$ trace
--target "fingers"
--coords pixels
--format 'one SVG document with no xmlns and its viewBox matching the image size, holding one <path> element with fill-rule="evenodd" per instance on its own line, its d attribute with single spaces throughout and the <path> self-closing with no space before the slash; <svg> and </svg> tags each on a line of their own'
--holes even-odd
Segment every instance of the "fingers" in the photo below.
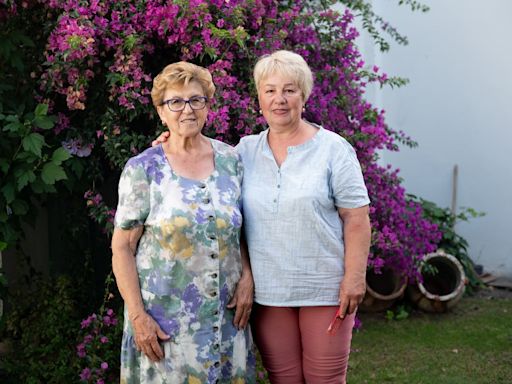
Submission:
<svg viewBox="0 0 512 384">
<path fill-rule="evenodd" d="M 232 309 L 236 307 L 236 299 L 234 296 L 226 306 L 227 308 Z"/>
<path fill-rule="evenodd" d="M 238 329 L 245 329 L 249 321 L 250 316 L 252 308 L 252 300 L 248 302 L 238 304 L 235 296 L 226 306 L 230 309 L 235 308 L 235 314 L 233 320 L 233 325 Z"/>
<path fill-rule="evenodd" d="M 163 350 L 160 345 L 155 333 L 151 335 L 142 335 L 136 339 L 137 350 L 144 353 L 151 360 L 155 362 L 159 361 L 164 358 Z"/>
<path fill-rule="evenodd" d="M 355 312 L 357 309 L 358 305 L 360 302 L 360 300 L 351 300 L 350 303 L 347 314 L 351 314 Z"/>
<path fill-rule="evenodd" d="M 251 308 L 249 308 L 244 311 L 238 324 L 239 329 L 245 329 L 245 328 L 249 322 L 250 317 L 251 313 Z"/>
<path fill-rule="evenodd" d="M 237 307 L 233 321 L 233 323 L 237 329 L 245 329 L 249 321 L 251 313 L 251 308 L 247 308 Z"/>
<path fill-rule="evenodd" d="M 158 327 L 157 332 L 157 337 L 162 340 L 167 340 L 171 337 L 165 333 L 160 327 Z"/>
<path fill-rule="evenodd" d="M 144 353 L 151 360 L 156 362 L 160 360 L 165 356 L 159 343 L 159 339 L 163 340 L 167 340 L 171 337 L 163 331 L 152 317 L 145 313 L 135 319 L 134 319 L 132 323 L 134 330 L 134 339 L 137 350 Z"/>
<path fill-rule="evenodd" d="M 153 147 L 158 145 L 161 143 L 165 143 L 168 139 L 170 135 L 170 132 L 168 131 L 164 131 L 154 140 L 151 142 L 151 146 Z"/>
<path fill-rule="evenodd" d="M 349 300 L 344 295 L 340 300 L 339 313 L 339 317 L 342 319 L 344 319 L 346 315 L 350 313 L 349 311 L 348 313 L 349 307 Z"/>
</svg>

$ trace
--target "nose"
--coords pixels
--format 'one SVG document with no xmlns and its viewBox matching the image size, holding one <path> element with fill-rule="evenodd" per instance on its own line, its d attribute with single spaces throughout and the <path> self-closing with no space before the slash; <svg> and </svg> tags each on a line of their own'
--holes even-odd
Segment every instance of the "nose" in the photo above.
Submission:
<svg viewBox="0 0 512 384">
<path fill-rule="evenodd" d="M 191 106 L 190 101 L 186 101 L 185 104 L 185 106 L 183 110 L 185 112 L 185 109 L 186 111 L 188 107 L 189 110 L 187 111 L 186 112 L 188 113 L 193 112 L 193 110 Z"/>
<path fill-rule="evenodd" d="M 275 99 L 277 103 L 284 104 L 288 101 L 287 100 L 284 94 L 284 93 L 280 92 L 282 93 L 277 93 L 276 99 Z"/>
</svg>

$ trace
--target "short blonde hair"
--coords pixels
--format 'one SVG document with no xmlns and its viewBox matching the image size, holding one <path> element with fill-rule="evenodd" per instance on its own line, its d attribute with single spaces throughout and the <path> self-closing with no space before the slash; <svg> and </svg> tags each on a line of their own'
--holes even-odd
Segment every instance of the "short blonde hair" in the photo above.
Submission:
<svg viewBox="0 0 512 384">
<path fill-rule="evenodd" d="M 208 99 L 212 98 L 215 92 L 215 86 L 211 74 L 206 68 L 187 62 L 182 61 L 167 65 L 154 79 L 151 92 L 151 96 L 153 104 L 156 107 L 162 105 L 164 94 L 167 89 L 177 85 L 180 86 L 186 86 L 192 81 L 197 81 L 201 86 L 205 94 Z"/>
<path fill-rule="evenodd" d="M 313 84 L 313 76 L 310 68 L 302 56 L 293 52 L 285 50 L 280 50 L 267 55 L 262 56 L 257 62 L 254 68 L 253 74 L 256 87 L 259 95 L 260 82 L 266 78 L 276 73 L 284 75 L 288 75 L 293 78 L 297 85 L 301 90 L 304 101 L 307 101 L 312 92 Z"/>
</svg>

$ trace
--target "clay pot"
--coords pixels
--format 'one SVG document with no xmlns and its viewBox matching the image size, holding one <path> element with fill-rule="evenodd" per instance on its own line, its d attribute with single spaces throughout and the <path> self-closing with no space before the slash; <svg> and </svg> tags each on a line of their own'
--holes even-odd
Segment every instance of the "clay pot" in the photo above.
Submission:
<svg viewBox="0 0 512 384">
<path fill-rule="evenodd" d="M 372 270 L 368 271 L 366 275 L 366 281 L 367 285 L 365 297 L 360 305 L 359 304 L 358 310 L 364 312 L 378 312 L 383 311 L 391 307 L 396 300 L 400 299 L 403 295 L 407 285 L 407 278 L 391 269 L 384 268 L 380 273 L 376 273 Z"/>
<path fill-rule="evenodd" d="M 414 285 L 409 286 L 407 290 L 407 294 L 411 301 L 419 308 L 427 312 L 432 312 L 441 313 L 449 310 L 456 305 L 463 295 L 465 290 L 466 278 L 462 265 L 454 256 L 447 254 L 443 250 L 438 250 L 437 252 L 429 254 L 424 257 L 424 262 L 429 265 L 437 268 L 437 273 L 421 272 L 423 281 Z"/>
</svg>

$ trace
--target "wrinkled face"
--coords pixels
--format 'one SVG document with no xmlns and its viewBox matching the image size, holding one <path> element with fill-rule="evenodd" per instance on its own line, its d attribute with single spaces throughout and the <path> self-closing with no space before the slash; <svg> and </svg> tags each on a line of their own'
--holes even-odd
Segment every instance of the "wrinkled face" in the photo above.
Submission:
<svg viewBox="0 0 512 384">
<path fill-rule="evenodd" d="M 200 134 L 206 122 L 209 108 L 208 101 L 203 109 L 192 109 L 190 103 L 186 103 L 183 111 L 171 111 L 166 103 L 157 107 L 157 111 L 161 119 L 171 132 L 171 136 L 174 134 L 186 137 L 192 137 Z M 198 81 L 191 81 L 187 86 L 174 86 L 165 90 L 163 101 L 180 99 L 189 100 L 198 97 L 205 97 L 204 90 Z"/>
<path fill-rule="evenodd" d="M 270 127 L 280 128 L 296 124 L 300 121 L 304 102 L 301 90 L 294 79 L 288 76 L 279 73 L 275 73 L 261 80 L 259 84 L 258 93 L 259 102 L 263 115 Z"/>
</svg>

